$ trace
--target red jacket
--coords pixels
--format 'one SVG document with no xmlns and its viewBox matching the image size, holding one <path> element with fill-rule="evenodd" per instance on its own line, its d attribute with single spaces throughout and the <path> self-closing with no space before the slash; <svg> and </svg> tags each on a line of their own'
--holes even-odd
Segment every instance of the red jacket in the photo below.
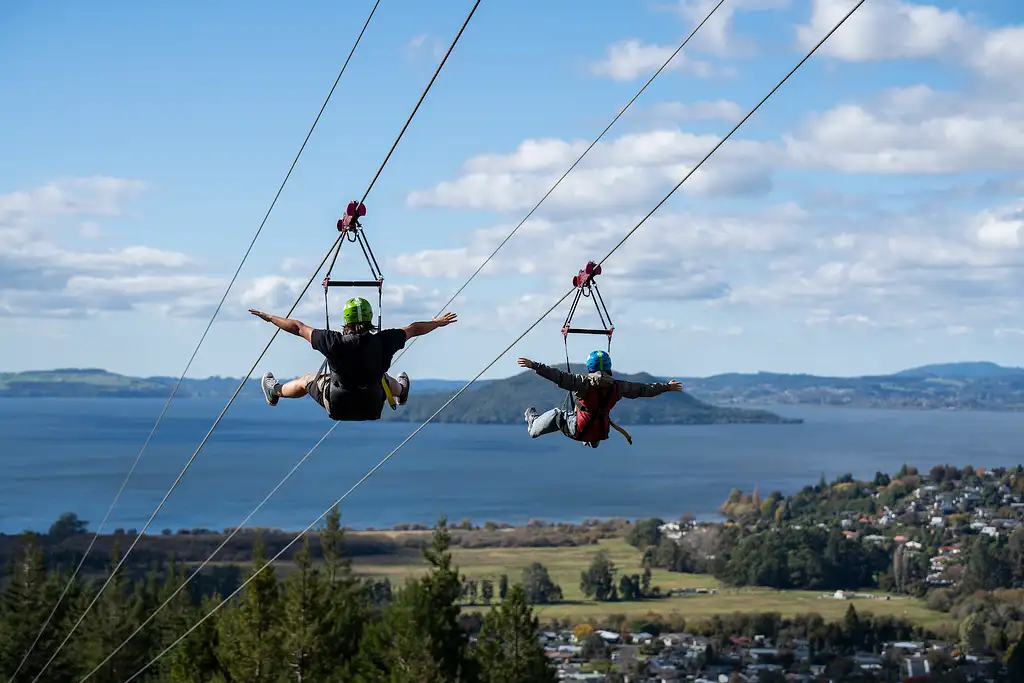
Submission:
<svg viewBox="0 0 1024 683">
<path fill-rule="evenodd" d="M 569 373 L 534 361 L 534 370 L 542 377 L 575 394 L 576 434 L 566 434 L 572 439 L 593 444 L 608 438 L 610 427 L 610 411 L 621 398 L 631 399 L 653 397 L 669 391 L 668 383 L 641 383 L 613 379 L 611 373 L 603 371 L 592 372 L 586 375 Z"/>
</svg>

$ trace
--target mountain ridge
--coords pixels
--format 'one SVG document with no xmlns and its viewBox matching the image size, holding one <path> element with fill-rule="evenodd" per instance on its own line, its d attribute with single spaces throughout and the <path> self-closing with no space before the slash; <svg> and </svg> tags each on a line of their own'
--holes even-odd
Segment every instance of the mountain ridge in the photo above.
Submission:
<svg viewBox="0 0 1024 683">
<path fill-rule="evenodd" d="M 1004 366 L 987 361 L 965 361 L 922 365 L 888 374 L 835 377 L 798 373 L 757 372 L 753 373 L 723 373 L 706 377 L 677 377 L 684 385 L 684 391 L 701 401 L 720 406 L 757 405 L 818 405 L 887 408 L 985 410 L 1024 410 L 1024 368 Z M 37 397 L 166 398 L 178 379 L 164 376 L 131 377 L 96 368 L 60 368 L 53 370 L 0 373 L 0 397 L 29 398 Z M 237 389 L 240 378 L 213 376 L 205 378 L 186 378 L 178 391 L 177 397 L 228 397 Z M 465 384 L 465 380 L 418 379 L 413 377 L 413 396 L 442 395 L 440 403 Z M 476 381 L 456 402 L 486 387 L 516 379 L 524 373 L 501 379 Z M 261 399 L 258 378 L 250 378 L 239 397 Z M 645 372 L 620 377 L 648 378 L 634 381 L 664 381 L 671 378 Z M 623 402 L 617 410 L 628 411 Z M 552 384 L 540 378 L 535 378 L 543 384 Z M 574 371 L 582 371 L 582 366 L 574 366 Z M 524 393 L 517 400 L 529 398 Z M 405 412 L 419 414 L 416 409 Z"/>
</svg>

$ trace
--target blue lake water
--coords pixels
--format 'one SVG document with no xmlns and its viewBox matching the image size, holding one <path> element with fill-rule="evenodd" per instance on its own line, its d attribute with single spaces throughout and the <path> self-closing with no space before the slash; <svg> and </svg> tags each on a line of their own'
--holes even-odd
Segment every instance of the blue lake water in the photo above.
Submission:
<svg viewBox="0 0 1024 683">
<path fill-rule="evenodd" d="M 847 472 L 868 478 L 877 470 L 892 473 L 905 461 L 925 470 L 938 463 L 1011 466 L 1024 462 L 1024 414 L 772 407 L 778 413 L 805 418 L 805 424 L 780 426 L 632 427 L 632 448 L 617 435 L 594 451 L 554 434 L 531 442 L 524 426 L 428 425 L 342 504 L 343 522 L 353 527 L 385 527 L 401 522 L 431 523 L 442 513 L 454 520 L 524 522 L 531 518 L 574 522 L 588 517 L 675 518 L 686 512 L 710 519 L 731 488 L 790 491 Z M 95 526 L 103 517 L 164 404 L 164 400 L 0 399 L 0 426 L 5 437 L 0 455 L 0 532 L 45 529 L 62 511 L 74 511 Z M 270 407 L 260 401 L 238 399 L 151 525 L 150 532 L 187 527 L 221 528 L 238 524 L 332 425 L 309 400 Z M 249 524 L 299 530 L 311 522 L 419 426 L 413 423 L 341 424 Z M 141 528 L 225 405 L 225 399 L 184 399 L 173 402 L 106 528 Z"/>
</svg>

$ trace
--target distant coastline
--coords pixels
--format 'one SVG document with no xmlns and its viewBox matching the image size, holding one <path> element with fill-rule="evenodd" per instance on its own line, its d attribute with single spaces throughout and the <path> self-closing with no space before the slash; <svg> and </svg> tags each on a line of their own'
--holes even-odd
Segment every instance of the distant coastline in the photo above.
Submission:
<svg viewBox="0 0 1024 683">
<path fill-rule="evenodd" d="M 139 378 L 120 375 L 97 369 L 73 369 L 0 374 L 0 398 L 167 398 L 176 383 L 174 379 L 161 377 Z M 433 420 L 439 423 L 488 424 L 521 424 L 525 406 L 562 405 L 567 394 L 554 384 L 527 371 L 512 377 L 475 384 Z M 801 424 L 803 419 L 786 418 L 766 410 L 714 405 L 700 400 L 685 392 L 669 392 L 653 399 L 625 400 L 615 407 L 615 422 L 624 425 Z M 437 380 L 414 380 L 413 390 L 408 403 L 398 411 L 385 410 L 382 421 L 419 422 L 432 417 L 454 394 L 451 385 Z M 240 380 L 228 378 L 184 379 L 176 393 L 176 398 L 202 397 L 211 398 L 226 398 L 236 392 Z M 249 379 L 239 397 L 263 400 L 258 380 Z M 651 374 L 617 374 L 620 379 L 644 383 L 662 381 Z"/>
<path fill-rule="evenodd" d="M 708 377 L 681 377 L 685 394 L 699 403 L 667 411 L 653 407 L 666 405 L 666 400 L 621 402 L 616 409 L 617 416 L 633 420 L 632 424 L 692 424 L 759 423 L 784 424 L 795 422 L 765 410 L 750 410 L 740 406 L 819 406 L 923 410 L 1024 411 L 1024 369 L 987 362 L 960 362 L 921 366 L 886 375 L 836 377 L 765 372 L 720 374 Z M 0 398 L 167 398 L 178 379 L 167 376 L 132 377 L 92 368 L 69 368 L 0 374 Z M 520 402 L 559 400 L 557 388 L 527 372 L 503 379 L 477 381 L 437 421 L 510 424 L 521 420 Z M 404 421 L 425 418 L 466 383 L 461 380 L 414 379 L 414 392 L 408 408 L 384 419 Z M 238 387 L 240 377 L 184 378 L 175 398 L 228 398 Z M 239 398 L 261 399 L 258 379 L 248 379 Z M 642 373 L 621 376 L 634 381 L 665 381 L 665 377 Z M 501 411 L 504 404 L 515 404 L 515 410 Z M 490 406 L 492 398 L 500 405 Z"/>
</svg>

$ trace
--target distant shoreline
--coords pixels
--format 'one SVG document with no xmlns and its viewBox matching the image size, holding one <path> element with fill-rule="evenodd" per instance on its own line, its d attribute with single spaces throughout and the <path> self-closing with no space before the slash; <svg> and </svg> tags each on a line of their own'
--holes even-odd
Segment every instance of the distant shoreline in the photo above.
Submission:
<svg viewBox="0 0 1024 683">
<path fill-rule="evenodd" d="M 772 413 L 773 409 L 821 407 L 906 410 L 1012 413 L 1024 412 L 1024 369 L 982 361 L 928 365 L 884 375 L 833 377 L 794 373 L 727 373 L 703 377 L 678 377 L 684 392 L 653 401 L 621 401 L 615 408 L 619 424 L 774 424 L 795 422 Z M 43 371 L 0 373 L 0 398 L 79 398 L 166 399 L 179 380 L 172 376 L 132 377 L 93 368 L 66 368 Z M 439 423 L 512 424 L 522 421 L 520 404 L 561 404 L 565 392 L 526 371 L 503 378 L 476 381 L 460 402 L 438 418 Z M 467 381 L 413 378 L 413 395 L 401 414 L 385 411 L 384 421 L 420 421 L 435 412 L 453 393 L 466 385 Z M 241 379 L 215 376 L 201 379 L 184 378 L 175 394 L 175 398 L 226 398 L 237 393 Z M 237 397 L 262 400 L 258 378 L 248 378 Z M 638 382 L 664 382 L 669 378 L 642 372 L 615 374 L 621 379 Z M 583 366 L 573 365 L 572 372 L 586 372 Z M 740 406 L 759 406 L 755 411 Z"/>
</svg>

